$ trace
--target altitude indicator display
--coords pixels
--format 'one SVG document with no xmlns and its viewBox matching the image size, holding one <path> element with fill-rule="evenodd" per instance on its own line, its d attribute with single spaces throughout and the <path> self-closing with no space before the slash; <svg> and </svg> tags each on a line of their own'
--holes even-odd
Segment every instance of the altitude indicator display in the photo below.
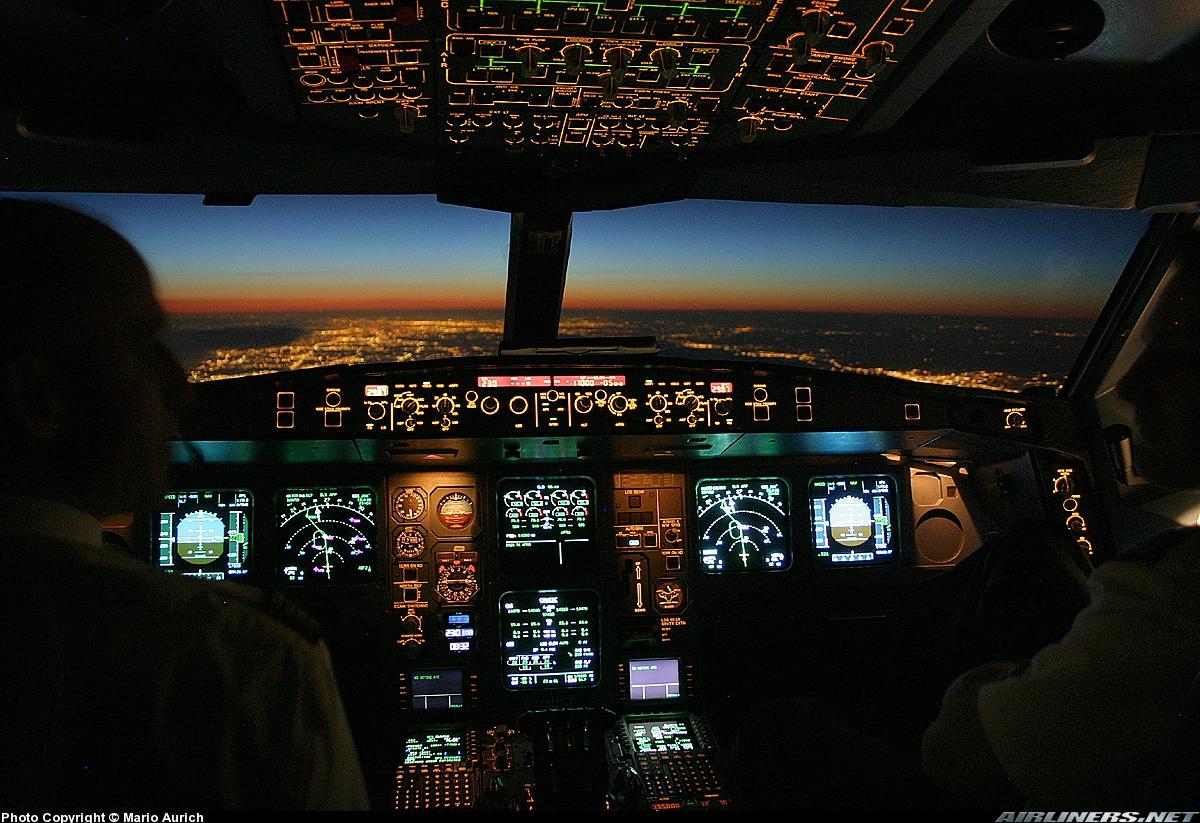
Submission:
<svg viewBox="0 0 1200 823">
<path fill-rule="evenodd" d="M 896 481 L 889 475 L 847 475 L 812 478 L 809 483 L 809 500 L 813 541 L 818 561 L 831 565 L 873 565 L 893 560 L 897 558 Z"/>
<path fill-rule="evenodd" d="M 366 487 L 287 489 L 280 494 L 277 520 L 281 537 L 279 576 L 285 583 L 313 585 L 367 583 L 374 575 L 376 552 L 376 495 L 374 490 Z"/>
<path fill-rule="evenodd" d="M 700 561 L 705 572 L 713 574 L 730 572 L 781 571 L 790 567 L 792 555 L 791 548 L 788 484 L 781 478 L 725 478 L 701 480 L 697 485 L 697 512 L 700 536 Z"/>
<path fill-rule="evenodd" d="M 216 580 L 241 577 L 249 572 L 251 535 L 250 522 L 254 500 L 249 490 L 187 490 L 166 493 L 160 508 L 156 536 L 158 547 L 158 566 L 166 572 Z"/>
</svg>

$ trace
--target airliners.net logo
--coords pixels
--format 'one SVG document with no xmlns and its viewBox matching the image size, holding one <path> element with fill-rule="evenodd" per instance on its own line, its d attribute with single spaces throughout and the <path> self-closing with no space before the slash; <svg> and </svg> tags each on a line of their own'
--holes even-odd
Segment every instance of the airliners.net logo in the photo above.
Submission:
<svg viewBox="0 0 1200 823">
<path fill-rule="evenodd" d="M 1052 812 L 1033 811 L 1003 812 L 994 823 L 1191 823 L 1199 814 L 1194 811 L 1121 812 L 1117 811 L 1056 811 Z M 1200 823 L 1198 818 L 1195 823 Z"/>
</svg>

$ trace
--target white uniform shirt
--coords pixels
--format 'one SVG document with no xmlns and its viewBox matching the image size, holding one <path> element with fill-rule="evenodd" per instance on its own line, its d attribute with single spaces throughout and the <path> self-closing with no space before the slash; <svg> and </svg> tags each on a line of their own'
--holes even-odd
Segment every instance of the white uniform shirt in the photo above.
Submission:
<svg viewBox="0 0 1200 823">
<path fill-rule="evenodd" d="M 282 622 L 250 606 L 229 585 L 169 576 L 101 544 L 101 527 L 95 519 L 64 504 L 25 498 L 0 499 L 0 517 L 6 528 L 0 549 L 0 667 L 6 672 L 0 696 L 4 703 L 5 761 L 0 794 L 12 806 L 22 799 L 76 809 L 85 801 L 175 802 L 184 809 L 235 809 L 256 808 L 364 810 L 368 807 L 361 769 L 324 643 L 308 641 Z"/>
<path fill-rule="evenodd" d="M 1193 679 L 1200 670 L 1200 533 L 1190 534 L 1155 563 L 1138 560 L 1109 561 L 1096 570 L 1089 580 L 1092 602 L 1079 614 L 1064 639 L 1040 651 L 1020 674 L 982 687 L 978 695 L 979 714 L 986 736 L 1007 774 L 1033 808 L 1138 808 L 1178 725 L 1178 717 Z"/>
</svg>

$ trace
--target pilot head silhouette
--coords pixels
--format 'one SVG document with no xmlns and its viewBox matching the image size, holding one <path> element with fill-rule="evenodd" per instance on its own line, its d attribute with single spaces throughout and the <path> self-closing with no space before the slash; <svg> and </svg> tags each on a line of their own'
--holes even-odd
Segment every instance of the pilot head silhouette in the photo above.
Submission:
<svg viewBox="0 0 1200 823">
<path fill-rule="evenodd" d="M 136 250 L 117 233 L 95 219 L 54 204 L 0 198 L 0 270 L 4 283 L 0 309 L 0 491 L 60 500 L 96 516 L 140 508 L 156 502 L 166 483 L 166 443 L 176 428 L 176 412 L 187 386 L 182 368 L 160 338 L 165 324 L 148 268 Z"/>
</svg>

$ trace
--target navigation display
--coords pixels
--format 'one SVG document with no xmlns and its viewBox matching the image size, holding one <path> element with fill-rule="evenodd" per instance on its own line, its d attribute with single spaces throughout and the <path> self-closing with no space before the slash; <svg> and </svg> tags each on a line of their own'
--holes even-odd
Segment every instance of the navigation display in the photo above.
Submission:
<svg viewBox="0 0 1200 823">
<path fill-rule="evenodd" d="M 843 475 L 812 478 L 809 482 L 809 499 L 812 533 L 817 560 L 825 564 L 841 566 L 882 564 L 898 558 L 898 537 L 896 479 L 887 475 Z"/>
<path fill-rule="evenodd" d="M 643 722 L 627 722 L 627 729 L 636 755 L 645 755 L 690 752 L 696 750 L 696 744 L 686 723 L 682 720 L 662 720 Z"/>
<path fill-rule="evenodd" d="M 405 743 L 404 766 L 416 766 L 461 763 L 465 758 L 464 734 L 455 732 L 444 732 L 407 737 Z"/>
<path fill-rule="evenodd" d="M 418 710 L 451 709 L 462 708 L 464 704 L 463 669 L 441 669 L 439 670 L 420 670 L 411 672 L 411 707 Z"/>
<path fill-rule="evenodd" d="M 376 492 L 369 487 L 289 488 L 280 493 L 277 508 L 280 543 L 279 578 L 286 583 L 319 586 L 330 584 L 368 583 L 374 576 L 376 557 Z"/>
<path fill-rule="evenodd" d="M 680 682 L 680 662 L 678 658 L 665 659 L 631 660 L 628 665 L 629 679 L 629 699 L 634 701 L 676 698 L 681 697 Z"/>
<path fill-rule="evenodd" d="M 189 490 L 169 492 L 163 496 L 163 504 L 159 511 L 157 528 L 158 566 L 168 573 L 217 580 L 242 577 L 249 573 L 251 553 L 251 518 L 253 510 L 253 496 L 249 490 L 234 489 L 230 490 Z"/>
<path fill-rule="evenodd" d="M 502 560 L 507 569 L 543 569 L 548 566 L 573 567 L 585 565 L 593 558 L 591 548 L 595 533 L 595 485 L 588 477 L 565 477 L 561 478 L 503 478 L 497 484 Z"/>
<path fill-rule="evenodd" d="M 592 590 L 542 590 L 538 591 L 511 591 L 502 595 L 499 602 L 500 629 L 503 646 L 503 674 L 506 687 L 513 690 L 559 687 L 588 687 L 597 685 L 600 660 L 599 595 Z"/>
<path fill-rule="evenodd" d="M 723 478 L 701 480 L 696 488 L 701 566 L 705 572 L 712 574 L 731 572 L 780 571 L 790 568 L 792 556 L 790 534 L 789 487 L 783 478 Z"/>
</svg>

